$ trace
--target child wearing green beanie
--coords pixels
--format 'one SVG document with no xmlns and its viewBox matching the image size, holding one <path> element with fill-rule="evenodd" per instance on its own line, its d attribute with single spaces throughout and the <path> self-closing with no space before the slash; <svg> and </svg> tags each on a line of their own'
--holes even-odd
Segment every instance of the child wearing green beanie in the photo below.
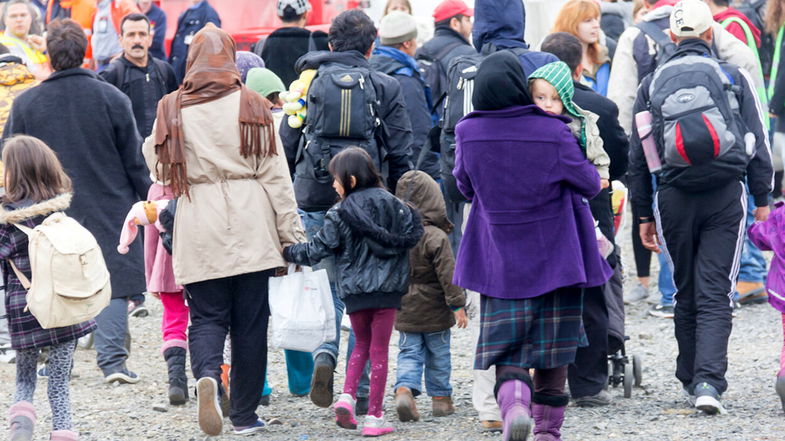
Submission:
<svg viewBox="0 0 785 441">
<path fill-rule="evenodd" d="M 549 113 L 571 117 L 572 121 L 568 125 L 590 162 L 595 165 L 601 178 L 602 189 L 609 187 L 609 173 L 610 159 L 604 149 L 597 122 L 599 118 L 596 114 L 582 109 L 573 102 L 574 90 L 572 75 L 568 66 L 564 62 L 558 61 L 542 66 L 529 76 L 530 91 L 534 103 L 543 110 Z"/>
</svg>

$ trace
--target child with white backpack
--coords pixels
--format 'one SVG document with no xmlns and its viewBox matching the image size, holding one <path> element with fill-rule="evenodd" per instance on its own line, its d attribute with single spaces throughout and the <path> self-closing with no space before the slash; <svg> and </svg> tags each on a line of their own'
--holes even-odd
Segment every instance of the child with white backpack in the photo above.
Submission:
<svg viewBox="0 0 785 441">
<path fill-rule="evenodd" d="M 78 433 L 73 431 L 68 384 L 77 339 L 95 330 L 95 321 L 88 320 L 67 326 L 44 328 L 34 313 L 39 315 L 45 323 L 56 323 L 69 319 L 62 314 L 72 312 L 61 309 L 48 311 L 46 317 L 28 303 L 28 290 L 30 278 L 39 282 L 29 293 L 40 297 L 41 288 L 56 283 L 56 276 L 48 281 L 32 276 L 28 235 L 40 244 L 44 242 L 39 236 L 47 233 L 32 229 L 42 223 L 61 222 L 78 224 L 61 213 L 69 207 L 71 199 L 71 182 L 53 151 L 39 139 L 27 136 L 17 136 L 6 140 L 2 155 L 5 171 L 4 179 L 6 192 L 0 212 L 0 265 L 3 269 L 7 291 L 5 299 L 13 349 L 17 350 L 15 403 L 9 408 L 10 440 L 32 440 L 37 415 L 32 402 L 37 381 L 36 365 L 41 348 L 48 348 L 48 394 L 52 415 L 52 431 L 49 439 L 56 441 L 73 441 L 78 439 Z M 99 305 L 107 293 L 108 272 L 104 281 L 102 273 L 94 303 Z M 77 256 L 84 265 L 93 256 L 82 254 Z M 51 236 L 50 246 L 57 245 L 57 239 Z M 72 249 L 85 245 L 69 243 Z M 87 243 L 88 254 L 95 249 Z M 82 293 L 73 292 L 74 297 L 82 297 Z M 40 247 L 36 252 L 36 258 L 42 253 Z M 88 274 L 94 267 L 84 267 Z M 40 264 L 36 271 L 42 269 L 47 264 Z M 84 298 L 93 297 L 84 292 Z M 59 295 L 52 291 L 51 297 Z"/>
</svg>

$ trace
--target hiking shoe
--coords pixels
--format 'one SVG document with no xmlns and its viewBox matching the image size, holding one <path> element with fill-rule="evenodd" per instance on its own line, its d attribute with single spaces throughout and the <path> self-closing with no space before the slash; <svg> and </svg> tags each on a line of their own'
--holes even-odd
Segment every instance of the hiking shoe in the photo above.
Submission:
<svg viewBox="0 0 785 441">
<path fill-rule="evenodd" d="M 785 376 L 778 376 L 775 385 L 775 389 L 781 401 L 783 411 L 785 411 Z"/>
<path fill-rule="evenodd" d="M 768 302 L 768 295 L 762 282 L 752 282 L 738 281 L 736 287 L 738 295 L 738 301 L 741 305 L 762 304 Z"/>
<path fill-rule="evenodd" d="M 392 432 L 396 429 L 385 421 L 383 413 L 380 417 L 375 417 L 371 415 L 366 415 L 364 425 L 362 431 L 362 436 L 367 437 L 374 437 L 384 435 Z"/>
<path fill-rule="evenodd" d="M 215 379 L 208 377 L 203 377 L 198 380 L 196 385 L 197 393 L 197 407 L 198 423 L 201 430 L 206 434 L 210 436 L 217 436 L 221 434 L 223 421 L 219 400 L 218 385 Z"/>
<path fill-rule="evenodd" d="M 334 410 L 336 419 L 336 424 L 340 427 L 353 430 L 357 428 L 357 422 L 355 416 L 355 401 L 350 394 L 345 393 L 340 395 L 334 406 Z"/>
<path fill-rule="evenodd" d="M 122 367 L 121 369 L 111 373 L 105 375 L 105 383 L 110 384 L 116 382 L 120 384 L 134 384 L 138 383 L 140 379 L 137 374 L 129 370 L 125 367 Z"/>
<path fill-rule="evenodd" d="M 363 397 L 359 396 L 356 398 L 355 409 L 355 416 L 363 416 L 367 414 L 369 405 L 369 401 L 368 397 Z"/>
<path fill-rule="evenodd" d="M 649 309 L 648 313 L 652 316 L 662 318 L 666 318 L 670 319 L 674 318 L 674 305 L 668 305 L 656 304 Z"/>
<path fill-rule="evenodd" d="M 405 387 L 398 387 L 395 392 L 395 403 L 398 416 L 400 422 L 419 421 L 420 417 L 416 407 L 413 394 L 409 388 Z"/>
<path fill-rule="evenodd" d="M 451 415 L 455 413 L 453 402 L 450 396 L 444 397 L 432 397 L 432 413 L 434 417 L 443 417 Z"/>
<path fill-rule="evenodd" d="M 248 435 L 263 432 L 265 427 L 265 423 L 258 419 L 255 423 L 249 426 L 235 426 L 232 432 L 236 435 Z"/>
<path fill-rule="evenodd" d="M 128 317 L 146 317 L 149 315 L 149 311 L 146 307 L 143 302 L 138 302 L 133 300 L 129 300 L 128 305 Z"/>
<path fill-rule="evenodd" d="M 502 421 L 494 420 L 482 420 L 480 422 L 482 431 L 487 432 L 501 432 L 503 428 Z"/>
<path fill-rule="evenodd" d="M 581 397 L 573 399 L 574 404 L 579 407 L 598 407 L 610 405 L 612 401 L 612 397 L 606 390 L 601 390 L 598 394 L 594 395 Z"/>
<path fill-rule="evenodd" d="M 333 404 L 333 376 L 336 363 L 330 354 L 324 352 L 317 355 L 314 361 L 314 367 L 311 385 L 310 399 L 316 405 L 320 407 L 327 408 Z"/>
<path fill-rule="evenodd" d="M 705 382 L 703 382 L 696 385 L 694 394 L 695 396 L 695 407 L 708 415 L 713 415 L 725 413 L 725 410 L 721 404 L 720 400 L 720 396 L 715 387 Z"/>
<path fill-rule="evenodd" d="M 646 299 L 649 295 L 648 289 L 639 283 L 637 283 L 631 290 L 625 291 L 623 296 L 623 300 L 625 304 L 634 304 Z"/>
</svg>

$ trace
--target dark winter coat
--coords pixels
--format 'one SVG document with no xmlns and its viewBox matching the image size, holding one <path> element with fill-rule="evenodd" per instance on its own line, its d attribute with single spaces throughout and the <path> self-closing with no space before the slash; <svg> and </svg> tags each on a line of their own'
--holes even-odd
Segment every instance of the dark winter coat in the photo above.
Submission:
<svg viewBox="0 0 785 441">
<path fill-rule="evenodd" d="M 396 79 L 400 85 L 411 124 L 413 140 L 411 162 L 417 166 L 422 149 L 426 142 L 429 132 L 435 123 L 432 119 L 431 109 L 433 105 L 430 88 L 426 90 L 427 86 L 422 79 L 413 58 L 398 50 L 390 47 L 381 46 L 375 50 L 369 61 L 372 67 L 377 71 L 388 75 Z M 440 179 L 440 168 L 438 155 L 430 150 L 427 154 L 419 168 L 435 179 Z M 402 58 L 407 62 L 401 62 Z"/>
<path fill-rule="evenodd" d="M 438 26 L 435 30 L 434 37 L 417 50 L 415 57 L 418 61 L 422 59 L 432 60 L 441 63 L 441 71 L 443 74 L 439 81 L 429 85 L 431 89 L 434 101 L 438 101 L 442 95 L 446 93 L 448 88 L 447 80 L 447 74 L 450 63 L 456 58 L 460 56 L 476 54 L 476 50 L 463 36 L 456 32 L 448 26 Z M 437 111 L 441 112 L 442 106 L 437 106 Z"/>
<path fill-rule="evenodd" d="M 94 72 L 80 68 L 75 68 L 56 72 L 38 86 L 30 89 L 16 98 L 4 132 L 5 139 L 17 133 L 38 137 L 54 150 L 73 182 L 74 198 L 67 213 L 91 232 L 97 239 L 111 275 L 113 298 L 121 298 L 144 292 L 145 286 L 142 245 L 140 239 L 133 242 L 127 255 L 117 254 L 116 248 L 125 217 L 132 204 L 146 197 L 150 184 L 149 171 L 141 155 L 141 140 L 137 130 L 129 98 L 113 86 L 100 79 Z"/>
<path fill-rule="evenodd" d="M 149 50 L 150 55 L 160 60 L 166 61 L 167 59 L 164 45 L 167 27 L 167 17 L 165 12 L 159 7 L 153 3 L 146 14 L 152 25 L 154 34 L 153 37 L 153 42 Z"/>
<path fill-rule="evenodd" d="M 396 196 L 419 210 L 424 226 L 424 235 L 409 253 L 410 263 L 410 283 L 408 293 L 403 297 L 401 308 L 396 318 L 396 327 L 397 331 L 424 333 L 436 332 L 451 328 L 456 323 L 452 310 L 465 307 L 466 299 L 463 289 L 452 284 L 455 262 L 448 235 L 453 230 L 453 224 L 447 219 L 446 205 L 439 186 L 435 181 L 422 171 L 409 171 L 399 180 Z"/>
<path fill-rule="evenodd" d="M 400 85 L 396 80 L 382 73 L 371 72 L 371 79 L 375 89 L 385 133 L 387 173 L 383 176 L 388 187 L 394 189 L 397 181 L 404 173 L 412 169 L 411 157 L 412 145 L 412 133 L 411 124 Z M 319 51 L 306 54 L 297 62 L 296 69 L 298 73 L 308 69 L 318 69 L 319 65 L 335 63 L 353 67 L 371 68 L 367 60 L 358 51 L 336 52 Z M 280 127 L 280 134 L 291 172 L 294 173 L 303 129 L 292 129 L 284 119 Z M 295 178 L 294 183 L 299 208 L 305 211 L 327 211 L 331 206 L 311 203 L 299 180 Z M 316 197 L 317 201 L 325 197 Z"/>
<path fill-rule="evenodd" d="M 142 68 L 132 63 L 124 57 L 119 57 L 110 63 L 99 75 L 105 80 L 116 87 L 130 98 L 138 131 L 143 139 L 151 134 L 156 115 L 159 100 L 164 96 L 176 90 L 178 86 L 173 69 L 167 62 L 149 56 L 147 67 Z"/>
<path fill-rule="evenodd" d="M 769 102 L 769 113 L 773 114 L 777 116 L 775 126 L 776 132 L 785 133 L 785 56 L 780 56 L 776 78 L 770 78 L 770 81 L 774 81 L 773 89 L 773 93 Z M 783 55 L 785 55 L 785 40 L 779 49 Z"/>
<path fill-rule="evenodd" d="M 299 77 L 295 69 L 295 65 L 298 59 L 309 51 L 311 43 L 311 31 L 297 27 L 279 28 L 273 32 L 263 41 L 257 43 L 256 53 L 264 60 L 265 66 L 279 76 L 285 86 L 287 87 Z"/>
<path fill-rule="evenodd" d="M 25 311 L 27 304 L 26 297 L 27 293 L 10 265 L 9 259 L 29 280 L 32 276 L 28 246 L 28 236 L 12 223 L 17 223 L 33 228 L 44 220 L 49 214 L 66 210 L 71 200 L 71 194 L 63 194 L 48 200 L 37 203 L 26 201 L 4 205 L 0 213 L 0 266 L 3 272 L 6 290 L 5 301 L 12 347 L 16 350 L 47 347 L 75 340 L 95 330 L 97 324 L 92 320 L 70 326 L 48 329 L 43 329 L 36 318 L 29 311 Z"/>
<path fill-rule="evenodd" d="M 628 167 L 629 141 L 623 129 L 620 125 L 618 119 L 619 110 L 615 103 L 609 99 L 595 92 L 589 87 L 578 82 L 574 82 L 575 94 L 572 100 L 583 109 L 596 114 L 599 118 L 597 122 L 604 149 L 610 158 L 610 180 L 618 180 L 625 175 Z"/>
<path fill-rule="evenodd" d="M 170 50 L 169 61 L 174 69 L 178 84 L 183 82 L 185 74 L 185 69 L 189 47 L 190 39 L 208 23 L 214 23 L 217 27 L 221 27 L 221 21 L 217 13 L 213 7 L 209 5 L 208 0 L 203 0 L 194 7 L 189 7 L 179 16 L 177 24 L 176 32 L 172 41 Z"/>
<path fill-rule="evenodd" d="M 409 285 L 409 250 L 417 244 L 423 234 L 422 221 L 416 211 L 382 188 L 368 188 L 351 194 L 327 212 L 323 226 L 310 242 L 293 245 L 284 249 L 284 257 L 287 261 L 303 265 L 314 265 L 329 255 L 336 255 L 336 280 L 338 295 L 346 305 L 347 314 L 366 309 L 399 308 L 402 296 L 406 293 Z"/>
</svg>

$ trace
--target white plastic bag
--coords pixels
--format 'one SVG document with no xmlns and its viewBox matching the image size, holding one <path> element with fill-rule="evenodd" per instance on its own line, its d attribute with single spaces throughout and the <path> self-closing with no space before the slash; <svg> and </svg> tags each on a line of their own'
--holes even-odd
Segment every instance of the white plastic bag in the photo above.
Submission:
<svg viewBox="0 0 785 441">
<path fill-rule="evenodd" d="M 269 282 L 269 302 L 272 324 L 272 347 L 307 352 L 311 352 L 323 343 L 335 339 L 335 312 L 327 272 L 323 269 L 315 271 L 306 268 L 301 272 L 295 272 L 295 266 L 290 264 L 287 275 L 280 277 L 270 277 Z"/>
</svg>

